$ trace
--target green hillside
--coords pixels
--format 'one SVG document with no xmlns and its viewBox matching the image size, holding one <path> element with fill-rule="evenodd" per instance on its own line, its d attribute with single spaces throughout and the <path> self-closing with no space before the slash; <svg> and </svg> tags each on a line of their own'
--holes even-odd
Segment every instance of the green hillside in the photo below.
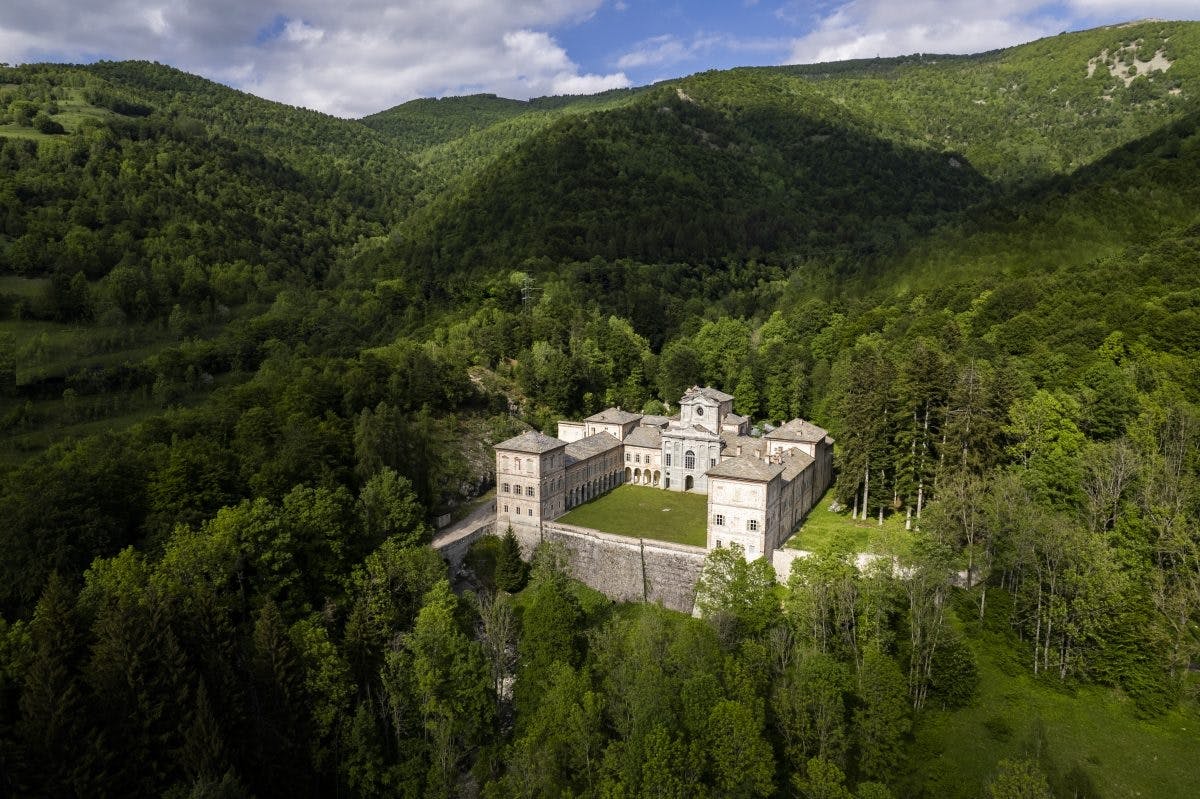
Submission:
<svg viewBox="0 0 1200 799">
<path fill-rule="evenodd" d="M 1004 194 L 1006 207 L 1020 204 L 1046 180 L 1071 175 L 1115 150 L 1195 112 L 1200 100 L 1197 30 L 1190 24 L 1146 23 L 1061 36 L 977 57 L 926 57 L 857 62 L 839 70 L 788 67 L 708 73 L 664 84 L 607 108 L 551 120 L 530 112 L 439 144 L 428 174 L 435 191 L 423 191 L 415 213 L 399 227 L 407 245 L 396 253 L 399 260 L 426 273 L 473 271 L 480 265 L 518 265 L 530 259 L 608 259 L 717 261 L 722 258 L 812 259 L 845 263 L 883 256 L 879 270 L 935 226 L 958 223 L 968 207 Z M 462 128 L 466 109 L 449 105 L 440 114 Z M 470 165 L 451 175 L 438 171 L 437 162 Z"/>
<path fill-rule="evenodd" d="M 488 95 L 415 101 L 351 121 L 261 100 L 162 65 L 138 62 L 0 67 L 0 795 L 581 797 L 702 796 L 875 798 L 910 796 L 1189 797 L 1200 747 L 1200 23 L 1144 22 L 1061 35 L 1001 51 L 724 70 L 601 95 L 514 101 Z M 755 421 L 811 418 L 835 437 L 836 479 L 819 511 L 830 533 L 783 587 L 765 564 L 723 549 L 710 556 L 702 618 L 610 601 L 569 581 L 555 552 L 542 550 L 529 574 L 513 560 L 515 541 L 481 540 L 452 592 L 442 559 L 427 547 L 439 515 L 460 516 L 492 488 L 495 442 L 614 406 L 662 414 L 695 384 L 725 389 Z M 858 567 L 862 548 L 884 555 L 875 567 Z"/>
<path fill-rule="evenodd" d="M 460 138 L 474 131 L 523 114 L 530 110 L 530 103 L 502 98 L 489 94 L 463 97 L 418 99 L 363 118 L 362 122 L 367 126 L 386 134 L 397 141 L 404 150 L 412 152 L 423 150 L 434 145 Z"/>
</svg>

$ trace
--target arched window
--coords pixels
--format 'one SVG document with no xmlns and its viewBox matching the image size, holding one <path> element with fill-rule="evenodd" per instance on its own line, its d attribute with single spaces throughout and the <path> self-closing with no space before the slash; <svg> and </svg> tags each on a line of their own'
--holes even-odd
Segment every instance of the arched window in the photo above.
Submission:
<svg viewBox="0 0 1200 799">
<path fill-rule="evenodd" d="M 691 470 L 695 468 L 695 455 L 692 450 L 688 450 L 685 454 L 684 465 L 686 469 Z"/>
</svg>

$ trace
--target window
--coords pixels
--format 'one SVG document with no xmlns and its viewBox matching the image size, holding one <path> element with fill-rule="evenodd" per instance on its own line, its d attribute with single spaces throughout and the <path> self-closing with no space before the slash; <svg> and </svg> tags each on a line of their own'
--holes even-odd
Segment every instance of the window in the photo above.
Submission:
<svg viewBox="0 0 1200 799">
<path fill-rule="evenodd" d="M 685 469 L 691 470 L 695 468 L 695 455 L 693 451 L 689 450 L 685 454 L 684 463 Z"/>
<path fill-rule="evenodd" d="M 504 483 L 503 486 L 503 492 L 506 493 L 510 493 L 510 484 L 508 483 Z"/>
<path fill-rule="evenodd" d="M 636 463 L 640 463 L 641 462 L 641 458 L 639 453 L 638 455 L 635 455 L 635 461 Z"/>
<path fill-rule="evenodd" d="M 534 495 L 534 488 L 531 486 L 527 486 L 526 489 L 526 496 L 531 497 L 535 496 Z"/>
<path fill-rule="evenodd" d="M 704 408 L 700 406 L 695 407 L 695 413 L 697 417 L 702 417 L 704 412 Z"/>
<path fill-rule="evenodd" d="M 630 462 L 631 461 L 631 457 L 630 453 L 626 452 L 625 457 L 626 462 Z"/>
<path fill-rule="evenodd" d="M 758 519 L 748 519 L 747 522 L 747 530 L 753 532 L 758 530 Z"/>
<path fill-rule="evenodd" d="M 515 506 L 514 508 L 516 516 L 517 515 L 521 515 L 521 510 L 519 506 Z"/>
<path fill-rule="evenodd" d="M 665 453 L 665 466 L 672 466 L 672 457 L 671 453 Z"/>
<path fill-rule="evenodd" d="M 717 459 L 715 458 L 710 458 L 710 468 L 715 468 L 717 465 Z"/>
<path fill-rule="evenodd" d="M 719 548 L 723 547 L 723 541 L 720 539 L 716 539 L 716 547 Z"/>
<path fill-rule="evenodd" d="M 530 518 L 533 514 L 533 510 L 534 509 L 530 508 L 528 510 L 528 516 L 530 516 Z"/>
<path fill-rule="evenodd" d="M 715 525 L 720 526 L 724 526 L 724 514 L 715 514 L 714 521 Z"/>
<path fill-rule="evenodd" d="M 516 457 L 514 461 L 515 466 L 515 470 L 519 471 L 522 470 L 522 459 Z"/>
<path fill-rule="evenodd" d="M 507 513 L 509 512 L 509 506 L 506 504 L 504 504 L 503 509 L 504 507 L 504 512 Z"/>
</svg>

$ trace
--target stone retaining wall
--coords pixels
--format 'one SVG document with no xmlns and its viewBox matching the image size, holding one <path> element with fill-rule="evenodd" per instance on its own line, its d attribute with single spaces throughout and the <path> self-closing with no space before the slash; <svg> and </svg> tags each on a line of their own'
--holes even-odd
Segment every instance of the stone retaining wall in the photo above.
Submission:
<svg viewBox="0 0 1200 799">
<path fill-rule="evenodd" d="M 557 543 L 565 550 L 572 577 L 618 601 L 642 601 L 660 603 L 667 608 L 691 614 L 694 605 L 695 585 L 700 575 L 706 553 L 703 548 L 646 539 L 621 536 L 587 528 L 553 522 L 543 522 L 540 536 L 535 540 L 536 531 L 529 530 L 521 537 L 523 549 L 529 552 L 541 541 Z"/>
<path fill-rule="evenodd" d="M 454 575 L 462 565 L 464 559 L 471 545 L 481 537 L 493 533 L 495 525 L 495 516 L 493 514 L 462 528 L 456 528 L 452 534 L 445 534 L 437 536 L 433 541 L 431 545 L 441 556 L 448 563 L 450 574 Z"/>
<path fill-rule="evenodd" d="M 787 584 L 791 571 L 792 564 L 796 559 L 811 557 L 814 553 L 810 551 L 790 548 L 782 548 L 772 551 L 772 563 L 779 583 Z M 859 552 L 856 557 L 856 566 L 861 571 L 865 570 L 879 555 L 867 552 Z"/>
</svg>

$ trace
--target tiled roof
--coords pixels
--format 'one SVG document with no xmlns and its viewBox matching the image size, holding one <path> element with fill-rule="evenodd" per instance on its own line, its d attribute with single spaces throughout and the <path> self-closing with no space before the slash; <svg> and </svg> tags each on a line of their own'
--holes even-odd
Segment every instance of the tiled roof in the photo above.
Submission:
<svg viewBox="0 0 1200 799">
<path fill-rule="evenodd" d="M 671 417 L 658 415 L 644 414 L 641 421 L 641 425 L 645 426 L 664 427 L 671 421 Z M 678 415 L 676 415 L 675 419 L 678 419 Z"/>
<path fill-rule="evenodd" d="M 714 431 L 702 425 L 698 424 L 688 425 L 677 422 L 673 422 L 670 426 L 663 431 L 663 435 L 673 435 L 694 438 L 700 437 L 709 440 L 715 439 L 717 435 Z"/>
<path fill-rule="evenodd" d="M 611 435 L 605 432 L 601 432 L 581 439 L 577 441 L 566 444 L 566 460 L 568 465 L 579 461 L 583 461 L 619 446 L 621 442 Z"/>
<path fill-rule="evenodd" d="M 800 419 L 794 419 L 767 433 L 764 437 L 773 440 L 804 442 L 817 442 L 825 439 L 828 435 L 827 431 L 810 422 Z"/>
<path fill-rule="evenodd" d="M 732 424 L 739 425 L 750 420 L 748 417 L 731 413 L 726 415 L 722 421 L 723 424 Z"/>
<path fill-rule="evenodd" d="M 495 445 L 496 449 L 507 450 L 539 454 L 551 451 L 558 448 L 566 446 L 565 442 L 537 431 L 530 431 Z"/>
<path fill-rule="evenodd" d="M 589 417 L 584 421 L 593 422 L 623 424 L 638 420 L 642 418 L 641 414 L 629 412 L 615 407 L 611 407 Z"/>
<path fill-rule="evenodd" d="M 734 433 L 725 432 L 721 434 L 721 439 L 724 444 L 723 457 L 737 457 L 738 447 L 742 447 L 741 452 L 743 456 L 753 456 L 755 452 L 767 452 L 767 444 L 760 439 L 748 436 L 740 436 Z"/>
<path fill-rule="evenodd" d="M 685 400 L 694 396 L 703 396 L 719 403 L 733 400 L 734 398 L 730 395 L 711 387 L 705 387 L 693 386 L 684 393 L 683 398 Z"/>
<path fill-rule="evenodd" d="M 623 440 L 626 445 L 652 448 L 660 448 L 662 435 L 661 430 L 656 427 L 652 427 L 643 425 L 636 428 Z"/>
<path fill-rule="evenodd" d="M 793 480 L 812 464 L 815 459 L 806 453 L 798 449 L 788 449 L 782 454 L 783 466 L 783 479 L 789 482 Z"/>
<path fill-rule="evenodd" d="M 743 456 L 723 458 L 718 465 L 709 469 L 706 474 L 710 477 L 739 479 L 766 482 L 781 474 L 784 467 L 779 464 L 768 463 L 756 458 Z"/>
</svg>

